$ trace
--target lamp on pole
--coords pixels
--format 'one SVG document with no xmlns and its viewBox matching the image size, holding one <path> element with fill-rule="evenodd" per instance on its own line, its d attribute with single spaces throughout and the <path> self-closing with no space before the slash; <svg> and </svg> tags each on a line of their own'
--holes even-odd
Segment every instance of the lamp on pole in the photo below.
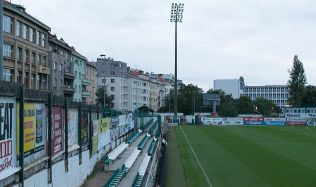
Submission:
<svg viewBox="0 0 316 187">
<path fill-rule="evenodd" d="M 170 22 L 175 22 L 175 79 L 174 88 L 175 92 L 174 97 L 174 122 L 178 122 L 177 117 L 177 23 L 180 22 L 180 23 L 182 22 L 183 14 L 183 8 L 184 4 L 182 4 L 172 3 L 171 12 Z"/>
</svg>

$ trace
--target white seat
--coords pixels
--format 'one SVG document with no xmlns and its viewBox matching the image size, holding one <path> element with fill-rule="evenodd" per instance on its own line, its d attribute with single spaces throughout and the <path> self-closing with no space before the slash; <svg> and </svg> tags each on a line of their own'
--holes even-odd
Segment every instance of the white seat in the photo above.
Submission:
<svg viewBox="0 0 316 187">
<path fill-rule="evenodd" d="M 137 158 L 140 152 L 140 149 L 139 151 L 136 147 L 133 152 L 131 154 L 127 159 L 125 162 L 125 167 L 129 169 L 130 167 L 131 169 L 131 167 Z"/>
<path fill-rule="evenodd" d="M 109 159 L 114 160 L 128 147 L 128 144 L 124 142 L 121 144 L 113 150 L 108 154 Z"/>
<path fill-rule="evenodd" d="M 138 171 L 139 173 L 139 175 L 144 176 L 148 165 L 150 160 L 151 156 L 146 155 L 142 162 L 142 163 Z"/>
</svg>

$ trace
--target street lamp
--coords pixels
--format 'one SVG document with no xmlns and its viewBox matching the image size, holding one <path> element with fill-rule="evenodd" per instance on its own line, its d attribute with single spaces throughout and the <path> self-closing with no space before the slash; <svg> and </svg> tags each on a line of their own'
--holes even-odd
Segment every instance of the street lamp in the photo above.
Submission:
<svg viewBox="0 0 316 187">
<path fill-rule="evenodd" d="M 175 83 L 174 87 L 175 91 L 174 98 L 174 122 L 175 122 L 179 121 L 177 119 L 177 23 L 180 22 L 180 23 L 182 22 L 183 14 L 183 8 L 184 4 L 182 4 L 172 3 L 171 12 L 170 22 L 175 22 Z"/>
</svg>

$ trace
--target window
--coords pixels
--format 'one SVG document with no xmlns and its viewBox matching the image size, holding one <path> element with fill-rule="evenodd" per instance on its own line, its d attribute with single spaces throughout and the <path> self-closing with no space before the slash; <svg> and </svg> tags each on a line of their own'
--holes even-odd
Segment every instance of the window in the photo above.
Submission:
<svg viewBox="0 0 316 187">
<path fill-rule="evenodd" d="M 26 39 L 27 33 L 27 26 L 24 24 L 22 24 L 22 38 Z"/>
<path fill-rule="evenodd" d="M 18 71 L 17 80 L 18 83 L 22 83 L 22 71 Z"/>
<path fill-rule="evenodd" d="M 3 69 L 3 78 L 6 82 L 7 81 L 13 82 L 13 76 L 14 70 L 8 69 Z"/>
<path fill-rule="evenodd" d="M 111 83 L 115 83 L 115 79 L 111 79 Z"/>
<path fill-rule="evenodd" d="M 20 47 L 18 47 L 17 52 L 17 58 L 16 56 L 17 60 L 22 61 L 22 54 L 23 56 L 22 48 Z"/>
<path fill-rule="evenodd" d="M 34 35 L 35 33 L 33 28 L 31 27 L 29 27 L 29 40 L 30 42 L 34 42 Z"/>
<path fill-rule="evenodd" d="M 6 15 L 3 15 L 3 31 L 8 33 L 12 33 L 12 18 Z"/>
<path fill-rule="evenodd" d="M 102 83 L 106 83 L 106 79 L 102 79 Z"/>
<path fill-rule="evenodd" d="M 63 69 L 63 64 L 60 64 L 60 71 L 64 70 Z"/>
<path fill-rule="evenodd" d="M 54 62 L 53 69 L 56 70 L 57 68 L 57 62 Z"/>
<path fill-rule="evenodd" d="M 47 65 L 47 57 L 46 56 L 42 56 L 42 63 L 43 65 Z"/>
<path fill-rule="evenodd" d="M 4 42 L 3 47 L 3 56 L 6 57 L 11 57 L 12 59 L 12 52 L 13 46 L 10 44 L 5 44 Z"/>
<path fill-rule="evenodd" d="M 37 60 L 38 64 L 41 64 L 42 57 L 39 53 L 37 56 Z"/>
<path fill-rule="evenodd" d="M 16 26 L 16 36 L 17 36 L 21 37 L 22 35 L 22 23 L 19 21 L 17 21 Z"/>
<path fill-rule="evenodd" d="M 34 64 L 35 66 L 36 58 L 36 53 L 34 52 L 32 52 L 32 57 L 31 61 L 32 59 L 32 64 Z"/>
<path fill-rule="evenodd" d="M 45 36 L 42 32 L 41 34 L 41 46 L 44 47 L 45 47 Z"/>
<path fill-rule="evenodd" d="M 26 40 L 30 40 L 30 27 L 26 25 Z"/>
<path fill-rule="evenodd" d="M 31 87 L 35 89 L 35 83 L 36 79 L 35 78 L 35 74 L 32 74 L 31 79 Z"/>
<path fill-rule="evenodd" d="M 30 63 L 30 51 L 27 49 L 25 49 L 25 62 Z"/>
<path fill-rule="evenodd" d="M 111 91 L 115 91 L 115 87 L 111 87 Z"/>
<path fill-rule="evenodd" d="M 36 31 L 36 44 L 39 45 L 40 43 L 40 32 L 38 31 Z"/>
<path fill-rule="evenodd" d="M 113 71 L 111 71 L 111 75 L 115 75 L 115 72 Z"/>
<path fill-rule="evenodd" d="M 25 74 L 24 81 L 24 85 L 27 87 L 29 87 L 29 74 L 27 71 Z"/>
<path fill-rule="evenodd" d="M 77 71 L 75 71 L 75 76 L 77 79 Z"/>
<path fill-rule="evenodd" d="M 58 79 L 54 78 L 53 86 L 56 87 L 57 85 L 57 80 Z"/>
</svg>

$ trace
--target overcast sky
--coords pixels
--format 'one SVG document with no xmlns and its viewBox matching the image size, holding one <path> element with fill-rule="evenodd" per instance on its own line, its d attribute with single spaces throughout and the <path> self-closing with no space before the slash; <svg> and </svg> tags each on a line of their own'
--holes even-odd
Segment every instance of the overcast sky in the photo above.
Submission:
<svg viewBox="0 0 316 187">
<path fill-rule="evenodd" d="M 286 84 L 289 76 L 288 71 L 291 67 L 294 55 L 297 54 L 304 65 L 308 83 L 316 85 L 316 0 L 311 0 L 181 0 L 184 5 L 184 15 L 183 22 L 178 27 L 178 78 L 184 80 L 185 83 L 193 83 L 206 90 L 213 87 L 213 79 L 236 78 L 244 76 L 246 85 L 259 85 Z M 104 54 L 118 60 L 123 61 L 133 68 L 137 67 L 146 71 L 158 73 L 174 73 L 174 23 L 169 23 L 171 5 L 172 1 L 166 0 L 66 0 L 12 0 L 12 2 L 24 5 L 27 12 L 51 27 L 53 33 L 62 38 L 91 61 L 95 61 L 100 54 Z"/>
</svg>

